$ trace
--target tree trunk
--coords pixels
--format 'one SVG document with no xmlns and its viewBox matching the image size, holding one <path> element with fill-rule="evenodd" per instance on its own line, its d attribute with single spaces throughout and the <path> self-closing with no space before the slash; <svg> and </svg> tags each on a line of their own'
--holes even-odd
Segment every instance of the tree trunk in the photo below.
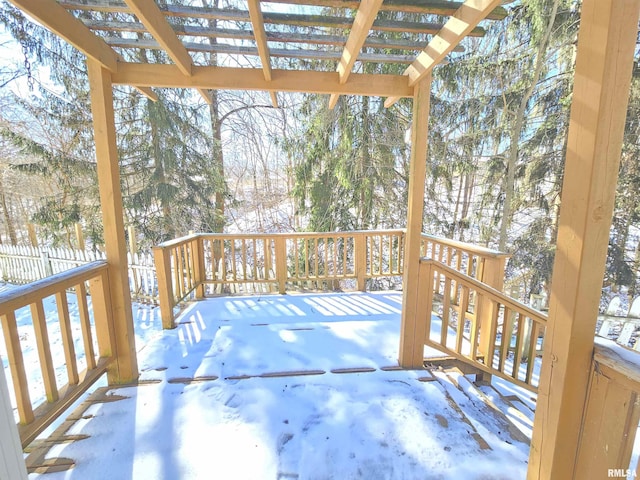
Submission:
<svg viewBox="0 0 640 480">
<path fill-rule="evenodd" d="M 558 8 L 559 0 L 555 0 L 554 2 L 545 33 L 537 49 L 534 71 L 530 84 L 522 98 L 515 114 L 515 122 L 513 127 L 510 132 L 510 142 L 509 155 L 507 159 L 506 177 L 503 183 L 504 201 L 502 207 L 498 250 L 502 251 L 506 251 L 508 239 L 508 234 L 513 215 L 513 205 L 515 193 L 515 174 L 518 162 L 519 144 L 520 138 L 522 134 L 527 106 L 533 94 L 542 72 L 543 67 L 546 62 L 545 53 L 547 49 L 551 36 Z"/>
<path fill-rule="evenodd" d="M 4 192 L 4 187 L 0 178 L 0 208 L 2 209 L 2 213 L 11 245 L 17 245 L 17 238 L 16 233 L 15 226 L 8 207 L 7 202 L 6 196 Z"/>
</svg>

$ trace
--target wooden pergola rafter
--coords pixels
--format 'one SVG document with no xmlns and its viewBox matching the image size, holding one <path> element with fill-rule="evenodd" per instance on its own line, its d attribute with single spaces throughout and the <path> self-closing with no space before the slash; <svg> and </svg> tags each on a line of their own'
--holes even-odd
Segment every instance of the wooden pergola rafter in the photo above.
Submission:
<svg viewBox="0 0 640 480">
<path fill-rule="evenodd" d="M 163 50 L 184 78 L 168 81 L 164 75 L 158 83 L 130 84 L 152 99 L 158 98 L 150 88 L 171 84 L 194 87 L 209 104 L 212 98 L 208 89 L 228 83 L 203 81 L 194 77 L 193 70 L 204 65 L 197 63 L 197 54 L 215 54 L 233 57 L 259 56 L 266 90 L 270 94 L 273 105 L 277 106 L 277 91 L 328 92 L 332 108 L 342 94 L 377 94 L 357 85 L 352 88 L 342 86 L 351 82 L 351 72 L 360 70 L 355 64 L 389 64 L 410 65 L 400 83 L 407 82 L 411 88 L 415 83 L 410 73 L 425 51 L 426 36 L 440 35 L 449 23 L 441 23 L 441 18 L 474 8 L 477 1 L 415 0 L 247 0 L 245 8 L 215 8 L 183 5 L 145 0 L 12 0 L 14 4 L 103 66 L 116 78 L 124 78 L 120 73 L 124 64 L 135 70 L 141 49 Z M 500 20 L 508 13 L 496 2 L 483 10 L 484 15 L 468 26 L 446 52 L 465 50 L 458 43 L 466 36 L 484 36 L 486 31 L 477 24 L 483 19 Z M 312 81 L 294 87 L 288 80 L 289 70 L 274 70 L 273 58 L 289 59 L 288 68 L 311 72 Z M 309 62 L 336 62 L 337 83 L 323 71 L 309 70 Z M 262 4 L 295 5 L 304 8 L 294 13 L 263 11 Z M 426 16 L 417 21 L 390 18 L 379 12 L 400 12 Z M 343 9 L 345 16 L 319 14 L 310 7 Z M 407 96 L 407 88 L 386 94 L 393 100 Z M 201 20 L 216 20 L 215 27 L 203 26 Z M 251 88 L 258 83 L 252 73 L 248 70 Z M 197 41 L 198 38 L 217 38 L 215 43 Z M 237 70 L 229 70 L 221 76 L 226 79 Z M 299 43 L 300 47 L 290 48 L 291 43 Z M 356 14 L 349 16 L 347 12 L 354 9 Z M 291 67 L 296 61 L 300 67 Z M 326 82 L 323 88 L 318 82 Z"/>
</svg>

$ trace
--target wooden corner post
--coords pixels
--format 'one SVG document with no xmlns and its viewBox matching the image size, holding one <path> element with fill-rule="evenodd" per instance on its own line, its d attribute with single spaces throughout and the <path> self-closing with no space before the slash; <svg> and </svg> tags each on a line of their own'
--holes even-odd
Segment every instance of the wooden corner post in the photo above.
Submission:
<svg viewBox="0 0 640 480">
<path fill-rule="evenodd" d="M 109 371 L 109 383 L 130 383 L 138 378 L 138 372 L 127 262 L 127 249 L 123 216 L 122 199 L 113 105 L 111 74 L 94 60 L 87 59 L 89 78 L 97 163 L 97 173 L 104 230 L 105 249 L 108 266 L 111 297 L 111 309 L 110 316 L 114 326 L 115 363 Z"/>
<path fill-rule="evenodd" d="M 578 37 L 574 87 L 570 119 L 556 254 L 552 278 L 549 316 L 528 470 L 528 479 L 575 479 L 576 460 L 594 345 L 594 335 L 606 258 L 628 101 L 640 6 L 640 0 L 584 0 L 582 4 L 581 23 Z"/>
<path fill-rule="evenodd" d="M 399 363 L 403 368 L 422 368 L 424 360 L 424 341 L 426 333 L 426 323 L 418 321 L 421 315 L 429 315 L 431 312 L 420 312 L 418 307 L 420 298 L 419 283 L 420 257 L 420 250 L 423 219 L 425 185 L 429 111 L 430 107 L 431 73 L 430 73 L 414 87 L 413 108 L 411 136 L 411 153 L 409 179 L 408 210 L 404 263 L 403 294 L 400 340 Z"/>
</svg>

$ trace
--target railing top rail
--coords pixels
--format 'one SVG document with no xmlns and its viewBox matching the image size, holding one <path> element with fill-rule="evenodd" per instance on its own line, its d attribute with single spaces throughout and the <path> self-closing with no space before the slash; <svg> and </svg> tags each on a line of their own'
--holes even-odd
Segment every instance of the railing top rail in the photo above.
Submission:
<svg viewBox="0 0 640 480">
<path fill-rule="evenodd" d="M 484 247 L 447 238 L 434 236 L 426 233 L 422 233 L 422 238 L 447 245 L 472 253 L 485 257 L 500 258 L 507 258 L 511 257 L 511 254 L 502 252 Z"/>
<path fill-rule="evenodd" d="M 163 242 L 152 248 L 157 249 L 162 249 L 176 247 L 182 244 L 187 243 L 200 237 L 206 234 L 202 233 L 195 233 Z"/>
<path fill-rule="evenodd" d="M 442 263 L 429 258 L 422 258 L 420 263 L 435 265 L 440 272 L 445 272 L 457 280 L 465 283 L 492 296 L 505 306 L 511 309 L 520 311 L 536 321 L 543 324 L 547 324 L 547 316 L 541 312 L 530 307 L 510 297 L 498 290 L 450 267 Z"/>
<path fill-rule="evenodd" d="M 405 233 L 405 229 L 384 229 L 380 230 L 365 230 L 343 231 L 317 232 L 259 233 L 219 233 L 215 232 L 205 233 L 204 232 L 191 234 L 161 243 L 153 248 L 160 248 L 162 249 L 176 247 L 199 238 L 216 238 L 239 239 L 268 238 L 292 238 L 315 237 L 346 236 L 377 235 L 400 234 Z"/>
<path fill-rule="evenodd" d="M 595 337 L 594 350 L 594 361 L 609 368 L 620 375 L 623 379 L 627 379 L 636 384 L 637 390 L 640 390 L 640 353 L 622 346 L 611 340 L 600 337 Z"/>
<path fill-rule="evenodd" d="M 107 268 L 107 262 L 102 260 L 93 262 L 68 270 L 34 282 L 14 288 L 0 294 L 0 316 L 9 312 L 28 305 L 38 300 L 67 289 L 94 277 Z"/>
</svg>

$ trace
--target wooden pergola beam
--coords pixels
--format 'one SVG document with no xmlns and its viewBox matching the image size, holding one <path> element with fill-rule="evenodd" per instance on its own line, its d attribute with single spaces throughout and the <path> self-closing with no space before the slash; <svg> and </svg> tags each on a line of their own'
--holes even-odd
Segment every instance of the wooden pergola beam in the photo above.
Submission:
<svg viewBox="0 0 640 480">
<path fill-rule="evenodd" d="M 528 476 L 530 480 L 593 478 L 598 475 L 594 469 L 580 475 L 577 471 L 585 468 L 576 460 L 580 439 L 594 348 L 594 335 L 598 314 L 621 154 L 640 11 L 640 0 L 583 0 L 577 46 L 574 84 L 568 134 L 557 243 L 551 286 L 549 313 L 529 462 Z M 582 438 L 581 443 L 596 442 L 604 449 L 601 438 Z M 626 465 L 597 465 L 603 469 L 628 466 Z"/>
<path fill-rule="evenodd" d="M 191 88 L 275 91 L 327 94 L 337 93 L 351 95 L 412 97 L 413 89 L 408 86 L 408 77 L 402 75 L 360 74 L 352 74 L 347 84 L 340 84 L 337 72 L 300 71 L 272 69 L 272 81 L 265 81 L 262 69 L 252 68 L 238 68 L 203 66 L 193 66 L 191 78 L 184 76 L 175 65 L 126 63 L 120 65 L 117 72 L 111 76 L 113 84 L 126 85 L 138 85 L 162 88 Z"/>
<path fill-rule="evenodd" d="M 253 29 L 254 37 L 256 45 L 261 62 L 265 80 L 267 81 L 271 81 L 271 63 L 269 51 L 262 12 L 260 8 L 259 0 L 247 0 L 250 18 Z M 275 92 L 271 91 L 270 94 L 273 106 L 276 108 L 278 107 L 277 98 Z"/>
<path fill-rule="evenodd" d="M 309 44 L 310 45 L 336 45 L 343 46 L 349 38 L 341 35 L 319 34 L 306 34 L 291 32 L 272 32 L 266 32 L 266 38 L 268 42 Z M 173 28 L 177 35 L 246 40 L 255 40 L 253 32 L 248 30 L 223 28 L 212 28 L 188 25 L 174 25 Z M 414 51 L 420 51 L 424 49 L 424 42 L 387 38 L 383 38 L 379 36 L 368 36 L 365 41 L 363 48 L 369 48 L 388 49 Z M 82 19 L 83 23 L 91 29 L 110 32 L 133 32 L 144 33 L 147 29 L 139 22 L 106 21 L 102 20 Z M 117 37 L 117 41 L 124 43 L 139 41 L 139 39 Z M 453 51 L 464 51 L 463 47 L 459 46 Z M 189 42 L 183 42 L 185 46 L 189 51 Z M 111 39 L 116 40 L 116 36 Z M 131 48 L 135 48 L 132 44 Z"/>
<path fill-rule="evenodd" d="M 196 52 L 219 53 L 230 55 L 253 56 L 260 56 L 258 51 L 255 47 L 250 47 L 217 43 L 213 44 L 209 43 L 201 43 L 185 42 L 184 44 L 188 51 Z M 270 57 L 278 57 L 294 59 L 339 60 L 341 56 L 340 52 L 335 52 L 319 50 L 297 49 L 292 49 L 270 49 Z M 106 37 L 105 41 L 111 46 L 123 48 L 144 49 L 161 49 L 161 47 L 155 40 L 139 39 L 129 39 L 118 37 Z M 372 53 L 361 53 L 358 57 L 359 62 L 411 64 L 416 56 L 406 55 L 382 54 Z"/>
<path fill-rule="evenodd" d="M 413 64 L 409 66 L 405 72 L 409 77 L 411 86 L 415 85 L 423 78 L 430 73 L 434 66 L 441 62 L 460 42 L 467 35 L 497 6 L 501 3 L 501 0 L 466 0 L 444 26 L 438 34 L 431 39 L 424 51 L 419 54 Z M 387 108 L 396 103 L 400 98 L 395 97 L 386 99 L 384 104 Z"/>
<path fill-rule="evenodd" d="M 355 63 L 369 32 L 375 20 L 383 0 L 362 0 L 357 11 L 346 43 L 337 67 L 337 71 L 339 75 L 340 83 L 345 84 Z M 333 110 L 339 97 L 339 94 L 332 94 L 329 101 L 329 108 Z"/>
<path fill-rule="evenodd" d="M 334 28 L 341 29 L 351 29 L 353 18 L 321 15 L 263 12 L 263 19 L 265 24 Z M 171 16 L 183 18 L 195 18 L 225 20 L 232 22 L 250 22 L 249 12 L 241 10 L 219 9 L 215 8 L 173 5 L 166 5 L 161 8 L 162 13 L 167 16 Z M 372 30 L 389 32 L 410 33 L 437 34 L 443 27 L 443 23 L 427 22 L 417 22 L 377 19 L 372 26 Z M 60 4 L 70 9 L 76 9 L 84 6 L 86 10 L 129 13 L 125 5 L 120 2 L 109 1 L 106 7 L 100 9 L 98 4 L 91 2 L 96 7 L 86 8 L 87 0 L 66 0 Z M 481 37 L 487 32 L 482 27 L 476 27 L 469 32 L 468 36 Z M 118 5 L 117 9 L 112 5 Z"/>
<path fill-rule="evenodd" d="M 112 49 L 100 38 L 94 34 L 80 21 L 54 0 L 9 0 L 12 4 L 23 11 L 87 56 L 112 72 L 117 71 L 118 54 Z"/>
<path fill-rule="evenodd" d="M 162 48 L 176 64 L 183 74 L 189 76 L 194 63 L 190 55 L 154 0 L 125 0 L 128 6 Z M 196 88 L 198 92 L 208 105 L 212 103 L 212 97 L 205 89 Z"/>
<path fill-rule="evenodd" d="M 54 33 L 72 45 L 87 56 L 111 72 L 116 71 L 118 64 L 122 59 L 104 40 L 97 36 L 86 26 L 56 2 L 52 0 L 11 0 L 12 3 Z M 150 89 L 145 87 L 133 86 L 138 91 L 152 100 L 157 102 L 158 96 Z"/>
<path fill-rule="evenodd" d="M 125 0 L 130 9 L 167 53 L 184 75 L 190 75 L 193 64 L 191 57 L 180 41 L 156 3 L 152 0 Z"/>
<path fill-rule="evenodd" d="M 453 15 L 458 8 L 462 5 L 462 2 L 443 0 L 385 0 L 379 11 L 391 11 L 449 16 Z M 264 3 L 272 3 L 328 7 L 333 8 L 358 9 L 360 2 L 359 0 L 259 0 Z M 490 20 L 502 20 L 507 16 L 508 12 L 503 7 L 499 6 L 494 9 L 486 18 Z"/>
<path fill-rule="evenodd" d="M 381 7 L 380 11 L 395 11 L 412 13 L 431 14 L 446 16 L 452 15 L 463 3 L 458 1 L 438 0 L 386 0 Z M 120 0 L 61 0 L 60 4 L 67 8 L 71 8 L 79 10 L 92 10 L 106 12 L 121 12 L 126 13 L 128 7 Z M 261 0 L 262 3 L 274 3 L 354 9 L 359 7 L 360 0 Z M 487 16 L 487 20 L 503 20 L 508 14 L 507 10 L 502 7 L 497 7 Z"/>
</svg>

